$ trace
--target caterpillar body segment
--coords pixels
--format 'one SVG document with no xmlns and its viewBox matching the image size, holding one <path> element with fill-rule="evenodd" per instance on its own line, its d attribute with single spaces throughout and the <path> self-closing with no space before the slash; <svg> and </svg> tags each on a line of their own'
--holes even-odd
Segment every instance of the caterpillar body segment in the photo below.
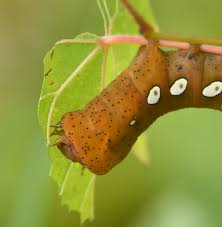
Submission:
<svg viewBox="0 0 222 227">
<path fill-rule="evenodd" d="M 220 110 L 222 101 L 222 56 L 204 53 L 199 51 L 195 46 L 188 50 L 180 50 L 172 52 L 164 52 L 160 50 L 156 41 L 150 41 L 147 46 L 142 46 L 132 64 L 124 71 L 106 88 L 82 110 L 67 113 L 63 116 L 61 127 L 63 134 L 60 133 L 60 142 L 56 145 L 66 157 L 72 160 L 80 163 L 96 174 L 100 175 L 106 173 L 125 158 L 140 134 L 146 129 L 159 117 L 168 112 L 183 108 L 192 107 L 203 107 L 216 109 Z"/>
</svg>

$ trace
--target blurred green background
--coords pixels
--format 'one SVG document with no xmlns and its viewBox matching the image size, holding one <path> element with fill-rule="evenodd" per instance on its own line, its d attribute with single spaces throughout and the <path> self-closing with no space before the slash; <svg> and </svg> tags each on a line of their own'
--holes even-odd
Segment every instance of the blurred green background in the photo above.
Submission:
<svg viewBox="0 0 222 227">
<path fill-rule="evenodd" d="M 57 40 L 64 38 L 71 38 L 80 33 L 87 31 L 102 35 L 102 20 L 95 0 L 52 0 L 44 1 L 16 0 L 12 1 L 0 0 L 0 86 L 1 123 L 0 194 L 0 227 L 46 227 L 79 226 L 79 215 L 73 212 L 69 213 L 66 208 L 61 206 L 56 184 L 48 177 L 50 165 L 45 144 L 38 125 L 37 114 L 37 106 L 43 75 L 42 61 L 45 54 Z M 97 177 L 95 207 L 96 220 L 92 223 L 88 223 L 84 226 L 109 227 L 113 226 L 146 227 L 189 227 L 222 226 L 222 138 L 222 114 L 217 111 L 188 109 L 169 114 L 158 120 L 149 130 L 149 142 L 150 164 L 148 168 L 142 165 L 131 155 L 120 165 L 113 169 L 107 176 Z M 162 31 L 171 33 L 201 35 L 216 37 L 222 37 L 221 23 L 222 19 L 222 0 L 186 0 L 181 1 L 173 0 L 151 0 L 153 8 Z"/>
</svg>

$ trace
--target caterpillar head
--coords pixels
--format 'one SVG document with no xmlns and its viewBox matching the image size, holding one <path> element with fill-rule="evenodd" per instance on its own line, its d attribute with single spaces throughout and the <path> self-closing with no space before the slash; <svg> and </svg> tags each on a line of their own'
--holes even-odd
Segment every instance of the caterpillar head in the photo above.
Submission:
<svg viewBox="0 0 222 227">
<path fill-rule="evenodd" d="M 54 129 L 53 135 L 59 135 L 59 140 L 55 143 L 64 156 L 74 162 L 78 162 L 89 169 L 89 170 L 98 175 L 106 174 L 115 165 L 120 161 L 117 155 L 113 154 L 110 150 L 108 144 L 109 144 L 108 137 L 106 133 L 100 132 L 96 128 L 92 127 L 91 128 L 86 115 L 80 111 L 70 112 L 64 115 L 61 122 L 59 123 L 59 127 Z"/>
<path fill-rule="evenodd" d="M 58 149 L 62 152 L 65 157 L 73 161 L 74 162 L 80 162 L 81 164 L 81 161 L 76 154 L 76 150 L 74 144 L 71 143 L 71 142 L 65 134 L 65 132 L 63 128 L 63 123 L 61 120 L 58 124 L 50 126 L 55 130 L 51 133 L 51 136 L 56 135 L 60 136 L 59 137 L 59 138 L 52 146 L 56 145 Z"/>
</svg>

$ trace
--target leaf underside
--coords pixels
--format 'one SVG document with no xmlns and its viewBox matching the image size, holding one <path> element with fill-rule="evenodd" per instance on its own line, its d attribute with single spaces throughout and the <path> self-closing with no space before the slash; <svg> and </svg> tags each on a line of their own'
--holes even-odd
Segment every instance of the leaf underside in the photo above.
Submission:
<svg viewBox="0 0 222 227">
<path fill-rule="evenodd" d="M 117 45 L 102 49 L 96 45 L 98 38 L 95 34 L 84 33 L 73 39 L 59 41 L 55 45 L 46 55 L 44 62 L 44 77 L 41 94 L 39 102 L 39 121 L 48 145 L 52 144 L 56 139 L 56 137 L 50 137 L 51 130 L 50 125 L 56 124 L 66 112 L 81 109 L 92 99 L 111 81 L 122 71 L 129 65 L 137 52 L 138 46 L 134 45 Z M 85 168 L 83 169 L 81 165 L 74 163 L 67 159 L 61 154 L 56 147 L 50 147 L 49 152 L 51 163 L 50 175 L 55 181 L 59 188 L 59 193 L 63 204 L 68 206 L 69 210 L 80 211 L 80 218 L 82 223 L 88 219 L 91 220 L 94 218 L 94 197 L 95 175 L 90 172 Z M 128 12 L 118 0 L 98 0 L 98 4 L 101 10 L 104 20 L 106 35 L 117 34 L 138 34 L 138 28 L 132 17 L 128 13 Z M 156 25 L 150 6 L 147 0 L 132 0 L 131 2 L 150 24 Z M 141 151 L 136 154 L 143 162 L 147 163 L 147 156 L 145 155 L 147 146 L 145 146 L 147 139 L 144 133 L 134 147 L 134 150 Z"/>
</svg>

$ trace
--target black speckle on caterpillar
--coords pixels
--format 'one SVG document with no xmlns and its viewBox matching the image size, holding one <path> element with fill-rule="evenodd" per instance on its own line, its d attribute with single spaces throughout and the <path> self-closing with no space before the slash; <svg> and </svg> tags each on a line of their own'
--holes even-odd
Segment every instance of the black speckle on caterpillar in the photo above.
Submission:
<svg viewBox="0 0 222 227">
<path fill-rule="evenodd" d="M 188 50 L 180 50 L 172 52 L 164 52 L 159 49 L 157 42 L 153 41 L 146 46 L 141 47 L 133 63 L 125 70 L 106 88 L 82 110 L 66 113 L 61 120 L 60 129 L 60 141 L 57 146 L 66 157 L 72 160 L 80 163 L 88 168 L 96 174 L 105 174 L 125 158 L 128 153 L 140 134 L 154 122 L 159 117 L 168 112 L 187 107 L 203 107 L 221 110 L 222 96 L 222 56 L 204 53 L 197 50 L 197 48 L 192 48 Z"/>
</svg>

